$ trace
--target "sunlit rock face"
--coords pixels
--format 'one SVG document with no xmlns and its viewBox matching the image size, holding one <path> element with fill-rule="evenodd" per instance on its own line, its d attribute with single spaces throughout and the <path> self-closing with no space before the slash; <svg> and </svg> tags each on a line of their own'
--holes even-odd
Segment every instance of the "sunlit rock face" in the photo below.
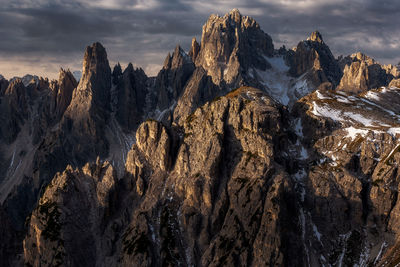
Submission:
<svg viewBox="0 0 400 267">
<path fill-rule="evenodd" d="M 395 68 L 388 68 L 379 64 L 373 59 L 361 53 L 357 53 L 350 56 L 344 58 L 339 61 L 344 67 L 343 72 L 343 76 L 337 89 L 340 90 L 349 92 L 358 93 L 383 86 L 387 86 L 390 81 L 394 77 L 391 73 L 397 74 Z"/>
<path fill-rule="evenodd" d="M 211 15 L 204 25 L 200 43 L 194 38 L 188 53 L 178 45 L 167 57 L 157 77 L 148 77 L 142 69 L 131 62 L 124 70 L 118 63 L 111 72 L 105 48 L 98 42 L 88 46 L 84 54 L 82 73 L 78 83 L 71 71 L 61 69 L 59 79 L 51 81 L 32 75 L 7 80 L 0 76 L 0 232 L 0 266 L 369 266 L 387 266 L 399 263 L 400 217 L 398 166 L 400 161 L 400 105 L 399 70 L 397 66 L 382 65 L 360 52 L 336 59 L 318 31 L 292 49 L 274 49 L 272 40 L 252 18 L 242 15 L 236 9 L 223 16 Z"/>
<path fill-rule="evenodd" d="M 241 77 L 241 72 L 252 67 L 259 68 L 265 70 L 269 66 L 263 56 L 272 56 L 274 49 L 271 37 L 262 31 L 256 21 L 249 17 L 241 15 L 239 11 L 236 9 L 222 17 L 215 15 L 211 15 L 203 28 L 199 54 L 196 58 L 196 65 L 203 67 L 212 78 L 214 83 L 219 84 L 224 81 L 228 84 L 241 82 L 239 81 L 245 77 Z"/>
</svg>

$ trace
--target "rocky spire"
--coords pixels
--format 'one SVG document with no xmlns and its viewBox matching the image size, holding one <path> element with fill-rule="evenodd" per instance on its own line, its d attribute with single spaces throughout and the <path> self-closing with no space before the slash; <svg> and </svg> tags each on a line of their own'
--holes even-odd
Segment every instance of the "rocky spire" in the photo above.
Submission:
<svg viewBox="0 0 400 267">
<path fill-rule="evenodd" d="M 169 69 L 171 66 L 171 62 L 172 58 L 170 53 L 169 52 L 164 61 L 163 68 L 164 69 Z"/>
<path fill-rule="evenodd" d="M 113 84 L 117 84 L 119 79 L 122 74 L 122 69 L 120 63 L 118 62 L 114 67 L 112 74 L 112 80 Z"/>
<path fill-rule="evenodd" d="M 242 16 L 239 10 L 240 9 L 235 8 L 233 9 L 228 13 L 230 14 L 227 14 L 231 19 L 237 23 L 241 23 L 240 22 L 242 18 Z"/>
<path fill-rule="evenodd" d="M 394 77 L 390 69 L 385 69 L 385 66 L 383 66 L 378 63 L 372 58 L 360 52 L 357 52 L 340 60 L 340 64 L 343 71 L 343 75 L 337 88 L 337 90 L 340 90 L 354 93 L 358 93 L 383 86 L 387 86 Z"/>
<path fill-rule="evenodd" d="M 322 36 L 318 31 L 314 31 L 307 40 L 309 40 L 313 42 L 317 42 L 323 44 L 324 42 Z"/>
<path fill-rule="evenodd" d="M 71 101 L 73 92 L 75 88 L 76 88 L 78 84 L 70 70 L 65 70 L 61 68 L 59 74 L 58 84 L 58 88 L 56 100 L 56 116 L 57 120 L 60 119 L 69 105 Z"/>
<path fill-rule="evenodd" d="M 186 64 L 191 64 L 192 62 L 191 58 L 187 55 L 185 51 L 179 46 L 181 45 L 177 45 L 172 56 L 171 64 L 171 68 L 174 69 L 178 68 Z"/>
<path fill-rule="evenodd" d="M 4 77 L 0 75 L 0 95 L 1 97 L 4 93 L 9 84 L 9 83 Z"/>
<path fill-rule="evenodd" d="M 274 49 L 271 37 L 263 32 L 258 24 L 253 18 L 241 15 L 237 9 L 235 9 L 222 17 L 215 15 L 211 15 L 206 23 L 203 27 L 200 52 L 196 58 L 196 65 L 204 68 L 213 79 L 216 84 L 220 84 L 223 80 L 229 84 L 239 83 L 241 73 L 244 73 L 252 67 L 265 70 L 268 65 L 263 56 L 271 56 Z"/>
<path fill-rule="evenodd" d="M 111 69 L 110 69 L 106 51 L 104 47 L 99 43 L 97 42 L 87 47 L 84 55 L 82 77 L 79 83 L 77 90 L 79 94 L 93 97 L 92 102 L 97 106 L 107 109 L 109 101 L 111 84 Z"/>
<path fill-rule="evenodd" d="M 195 68 L 194 64 L 191 58 L 178 44 L 171 56 L 170 52 L 166 57 L 163 68 L 159 73 L 157 77 L 155 82 L 157 90 L 157 106 L 159 110 L 163 110 L 170 107 L 172 102 L 177 100 L 179 96 L 180 96 L 187 81 L 192 74 Z"/>
<path fill-rule="evenodd" d="M 195 62 L 197 57 L 200 50 L 200 46 L 197 41 L 195 37 L 192 40 L 191 50 L 189 51 L 189 55 L 192 59 L 193 62 Z"/>
<path fill-rule="evenodd" d="M 321 34 L 317 31 L 314 31 L 306 41 L 301 41 L 291 53 L 289 59 L 291 67 L 289 72 L 293 75 L 297 77 L 306 73 L 308 74 L 308 79 L 311 80 L 315 88 L 324 83 L 330 83 L 330 88 L 337 86 L 339 83 L 341 75 L 341 70 L 337 61 L 329 48 L 324 42 Z"/>
<path fill-rule="evenodd" d="M 82 77 L 76 90 L 74 90 L 71 102 L 66 111 L 62 120 L 62 124 L 65 136 L 70 143 L 81 144 L 78 146 L 74 146 L 72 154 L 77 156 L 76 162 L 86 162 L 99 156 L 103 158 L 108 154 L 108 142 L 105 136 L 105 126 L 109 117 L 110 105 L 111 71 L 107 57 L 106 51 L 100 43 L 95 43 L 87 47 L 84 55 Z"/>
<path fill-rule="evenodd" d="M 115 106 L 116 112 L 116 118 L 120 124 L 123 129 L 127 131 L 134 130 L 138 125 L 142 118 L 146 103 L 147 83 L 148 78 L 142 69 L 135 69 L 131 63 L 129 63 L 126 69 L 125 69 L 120 77 L 119 82 L 116 86 L 117 98 L 117 105 Z"/>
<path fill-rule="evenodd" d="M 28 108 L 28 98 L 26 93 L 26 89 L 21 79 L 17 78 L 17 79 L 12 80 L 6 89 L 0 103 L 0 119 L 2 123 L 0 125 L 0 139 L 4 140 L 5 142 L 10 143 L 15 140 L 19 132 L 21 127 L 28 116 L 29 111 Z"/>
</svg>

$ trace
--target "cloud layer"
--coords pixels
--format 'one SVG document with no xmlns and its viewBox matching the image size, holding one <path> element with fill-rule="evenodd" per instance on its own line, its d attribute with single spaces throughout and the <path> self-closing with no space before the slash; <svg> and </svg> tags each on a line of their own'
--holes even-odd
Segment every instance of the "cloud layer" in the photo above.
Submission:
<svg viewBox="0 0 400 267">
<path fill-rule="evenodd" d="M 376 1 L 372 0 L 339 0 L 335 1 L 321 0 L 250 0 L 245 2 L 237 0 L 198 1 L 190 0 L 103 0 L 99 1 L 81 0 L 13 0 L 0 6 L 0 73 L 9 78 L 29 73 L 56 78 L 59 68 L 80 69 L 84 48 L 95 41 L 101 41 L 106 48 L 112 65 L 119 61 L 124 65 L 130 62 L 145 69 L 148 74 L 155 75 L 160 68 L 166 55 L 178 44 L 188 50 L 192 36 L 200 37 L 202 26 L 211 13 L 224 14 L 237 7 L 242 14 L 254 17 L 259 23 L 262 29 L 272 36 L 276 47 L 283 45 L 290 47 L 295 46 L 297 42 L 304 39 L 314 30 L 319 30 L 335 55 L 348 54 L 358 51 L 366 53 L 382 63 L 398 63 L 400 59 L 400 2 L 393 0 Z"/>
</svg>

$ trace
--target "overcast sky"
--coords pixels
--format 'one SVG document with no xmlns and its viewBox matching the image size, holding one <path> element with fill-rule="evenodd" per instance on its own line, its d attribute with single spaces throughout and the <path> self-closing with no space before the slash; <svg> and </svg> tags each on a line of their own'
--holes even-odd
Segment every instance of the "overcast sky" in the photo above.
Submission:
<svg viewBox="0 0 400 267">
<path fill-rule="evenodd" d="M 314 30 L 319 30 L 335 56 L 361 51 L 386 64 L 397 64 L 400 60 L 400 0 L 303 0 L 219 0 L 215 1 L 207 0 L 196 1 L 192 0 L 104 0 L 97 1 L 86 0 L 0 0 L 0 74 L 8 78 L 29 73 L 56 79 L 59 67 L 80 70 L 85 47 L 98 40 L 106 47 L 110 63 L 114 64 L 118 61 L 125 65 L 129 62 L 144 69 L 148 75 L 155 75 L 160 69 L 166 55 L 178 44 L 188 51 L 192 37 L 200 38 L 202 26 L 211 13 L 222 15 L 238 7 L 242 14 L 254 17 L 264 31 L 272 36 L 276 49 L 283 44 L 291 48 L 304 39 Z"/>
</svg>

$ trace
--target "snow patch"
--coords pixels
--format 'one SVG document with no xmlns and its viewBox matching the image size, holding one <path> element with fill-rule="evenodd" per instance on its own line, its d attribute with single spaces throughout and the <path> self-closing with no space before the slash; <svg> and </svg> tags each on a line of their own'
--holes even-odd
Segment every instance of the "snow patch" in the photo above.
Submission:
<svg viewBox="0 0 400 267">
<path fill-rule="evenodd" d="M 327 97 L 322 94 L 319 90 L 316 90 L 316 94 L 318 98 L 322 100 L 325 99 L 333 99 L 331 97 Z"/>
<path fill-rule="evenodd" d="M 384 249 L 386 248 L 388 244 L 387 245 L 386 241 L 384 241 L 381 246 L 380 250 L 377 256 L 374 261 L 374 265 L 377 264 L 381 257 Z"/>
<path fill-rule="evenodd" d="M 265 59 L 272 65 L 273 69 L 275 69 L 281 72 L 287 72 L 290 68 L 291 67 L 287 66 L 285 62 L 283 57 L 281 56 L 279 57 L 270 57 L 272 58 L 266 57 Z"/>
<path fill-rule="evenodd" d="M 314 232 L 315 237 L 317 238 L 320 243 L 321 243 L 321 236 L 322 236 L 320 232 L 319 233 L 318 229 L 314 223 L 312 223 L 312 227 Z"/>
<path fill-rule="evenodd" d="M 340 237 L 343 243 L 342 249 L 341 253 L 339 257 L 337 266 L 340 267 L 344 266 L 343 265 L 343 262 L 346 250 L 347 250 L 347 242 L 351 234 L 351 231 L 346 234 L 340 235 Z"/>
<path fill-rule="evenodd" d="M 395 135 L 400 134 L 400 127 L 394 127 L 390 128 L 386 131 L 393 136 L 397 136 Z"/>
<path fill-rule="evenodd" d="M 362 129 L 356 128 L 354 128 L 353 126 L 343 129 L 349 133 L 345 136 L 351 138 L 353 140 L 355 140 L 357 136 L 364 136 L 368 134 L 369 130 Z"/>
<path fill-rule="evenodd" d="M 366 98 L 373 100 L 378 101 L 380 100 L 380 98 L 377 93 L 376 93 L 372 91 L 368 91 L 369 92 L 365 95 L 365 99 Z"/>
<path fill-rule="evenodd" d="M 336 100 L 339 102 L 345 103 L 348 104 L 354 103 L 353 102 L 349 100 L 349 99 L 342 96 L 336 96 Z"/>
<path fill-rule="evenodd" d="M 276 57 L 263 57 L 271 64 L 271 68 L 264 71 L 260 70 L 254 70 L 256 75 L 261 79 L 261 83 L 264 85 L 267 92 L 271 97 L 280 103 L 287 106 L 292 103 L 299 98 L 309 93 L 310 90 L 304 77 L 302 76 L 296 79 L 288 75 L 289 66 L 287 66 L 283 57 L 284 56 L 278 56 Z"/>
<path fill-rule="evenodd" d="M 335 121 L 344 122 L 348 122 L 348 120 L 362 124 L 364 126 L 369 127 L 380 126 L 389 127 L 389 125 L 377 122 L 371 119 L 364 117 L 363 115 L 352 112 L 345 112 L 338 110 L 333 109 L 331 108 L 327 105 L 318 105 L 314 100 L 313 103 L 313 107 L 312 114 L 316 116 L 330 118 Z"/>
<path fill-rule="evenodd" d="M 370 256 L 370 249 L 366 246 L 364 246 L 364 248 L 361 253 L 360 256 L 358 264 L 355 264 L 354 267 L 362 267 L 367 266 L 368 261 Z"/>
<path fill-rule="evenodd" d="M 172 112 L 174 109 L 176 105 L 177 104 L 175 100 L 173 100 L 172 104 L 167 108 L 162 111 L 160 111 L 157 109 L 155 113 L 156 113 L 156 119 L 157 121 L 161 121 L 167 112 Z"/>
<path fill-rule="evenodd" d="M 303 147 L 305 146 L 301 146 L 300 151 L 300 159 L 307 159 L 309 158 L 308 151 Z"/>
<path fill-rule="evenodd" d="M 313 102 L 313 107 L 312 114 L 319 117 L 326 117 L 336 121 L 340 121 L 344 118 L 341 116 L 341 112 L 330 108 L 327 106 L 319 106 L 314 100 Z"/>
</svg>

